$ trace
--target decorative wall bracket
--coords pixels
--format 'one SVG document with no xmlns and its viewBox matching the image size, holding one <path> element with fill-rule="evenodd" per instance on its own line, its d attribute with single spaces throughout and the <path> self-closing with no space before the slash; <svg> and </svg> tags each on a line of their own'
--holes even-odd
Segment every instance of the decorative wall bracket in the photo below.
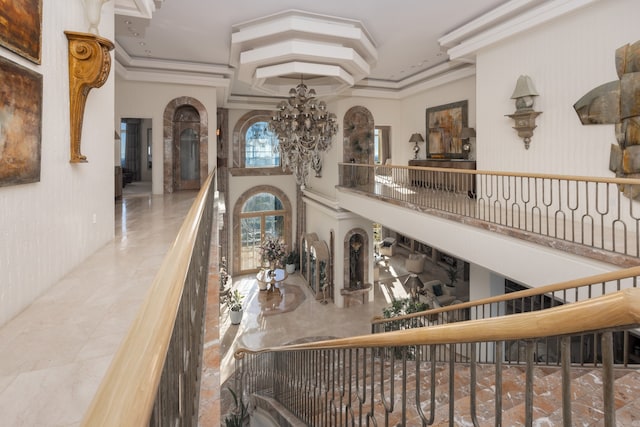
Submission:
<svg viewBox="0 0 640 427">
<path fill-rule="evenodd" d="M 111 64 L 111 57 L 109 52 L 114 49 L 114 44 L 110 41 L 95 34 L 65 31 L 69 44 L 69 82 L 70 104 L 70 132 L 71 136 L 70 151 L 70 163 L 82 163 L 87 162 L 86 156 L 81 154 L 81 136 L 85 106 L 88 94 L 91 89 L 103 86 L 109 75 Z"/>
<path fill-rule="evenodd" d="M 513 114 L 507 116 L 514 120 L 514 124 L 513 128 L 517 131 L 519 137 L 523 139 L 525 145 L 525 149 L 529 149 L 530 142 L 533 135 L 533 131 L 536 127 L 535 120 L 537 116 L 542 113 L 531 110 L 526 111 L 517 111 Z"/>
<path fill-rule="evenodd" d="M 525 149 L 529 149 L 530 142 L 533 135 L 533 131 L 536 127 L 535 122 L 536 117 L 542 113 L 533 110 L 534 98 L 539 95 L 533 84 L 533 82 L 529 76 L 525 75 L 520 75 L 517 81 L 516 87 L 511 97 L 515 101 L 516 111 L 512 114 L 507 116 L 514 120 L 515 124 L 513 127 L 517 132 L 519 137 L 523 138 Z"/>
</svg>

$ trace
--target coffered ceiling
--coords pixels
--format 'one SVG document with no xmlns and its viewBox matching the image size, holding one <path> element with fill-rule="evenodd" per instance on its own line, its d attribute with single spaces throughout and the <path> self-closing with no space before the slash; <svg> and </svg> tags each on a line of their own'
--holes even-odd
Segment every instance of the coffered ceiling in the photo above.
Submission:
<svg viewBox="0 0 640 427">
<path fill-rule="evenodd" d="M 550 18 L 593 0 L 317 0 L 115 0 L 116 71 L 126 79 L 211 86 L 220 88 L 219 105 L 271 103 L 274 97 L 283 96 L 304 77 L 309 86 L 316 87 L 319 94 L 355 94 L 366 96 L 398 97 L 447 78 L 460 78 L 474 73 L 474 53 L 483 43 L 497 38 L 501 27 L 511 34 L 527 28 L 526 22 Z M 524 17 L 523 24 L 513 26 Z"/>
</svg>

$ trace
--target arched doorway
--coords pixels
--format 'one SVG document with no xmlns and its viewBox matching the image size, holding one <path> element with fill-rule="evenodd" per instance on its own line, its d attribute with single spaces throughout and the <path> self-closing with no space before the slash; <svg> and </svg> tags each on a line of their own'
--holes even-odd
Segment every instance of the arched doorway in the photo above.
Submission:
<svg viewBox="0 0 640 427">
<path fill-rule="evenodd" d="M 244 193 L 237 201 L 234 208 L 234 255 L 233 274 L 244 274 L 258 271 L 262 264 L 260 256 L 259 247 L 266 235 L 282 238 L 290 251 L 292 247 L 291 232 L 292 228 L 291 221 L 292 210 L 290 201 L 280 189 L 270 186 L 258 186 Z"/>
<path fill-rule="evenodd" d="M 197 110 L 191 106 L 187 105 L 182 105 L 176 111 L 173 122 L 174 130 L 173 159 L 174 177 L 174 184 L 175 190 L 179 190 L 200 189 L 200 172 L 199 168 L 200 160 L 200 143 L 199 139 L 200 131 L 200 118 Z"/>
<path fill-rule="evenodd" d="M 191 97 L 179 97 L 168 103 L 165 109 L 163 117 L 165 125 L 163 129 L 163 146 L 164 150 L 163 161 L 163 185 L 165 194 L 177 190 L 195 188 L 199 188 L 205 180 L 208 174 L 208 116 L 203 104 Z"/>
</svg>

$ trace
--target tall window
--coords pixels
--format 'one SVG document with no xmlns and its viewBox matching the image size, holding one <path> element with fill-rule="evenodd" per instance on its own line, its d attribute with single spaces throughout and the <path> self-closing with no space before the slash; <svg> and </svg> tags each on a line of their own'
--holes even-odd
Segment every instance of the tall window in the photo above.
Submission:
<svg viewBox="0 0 640 427">
<path fill-rule="evenodd" d="M 266 235 L 280 237 L 284 239 L 285 235 L 285 217 L 288 213 L 283 207 L 282 201 L 273 194 L 265 192 L 252 195 L 243 205 L 240 215 L 240 269 L 243 271 L 254 270 L 258 268 L 262 265 L 259 249 L 260 244 Z"/>
<path fill-rule="evenodd" d="M 268 129 L 268 122 L 260 121 L 251 125 L 248 129 L 245 136 L 245 167 L 249 168 L 272 167 L 280 166 L 280 158 L 277 150 L 278 142 L 277 136 Z"/>
<path fill-rule="evenodd" d="M 375 164 L 384 164 L 387 159 L 390 158 L 390 126 L 376 126 L 374 130 L 374 160 L 373 158 Z"/>
</svg>

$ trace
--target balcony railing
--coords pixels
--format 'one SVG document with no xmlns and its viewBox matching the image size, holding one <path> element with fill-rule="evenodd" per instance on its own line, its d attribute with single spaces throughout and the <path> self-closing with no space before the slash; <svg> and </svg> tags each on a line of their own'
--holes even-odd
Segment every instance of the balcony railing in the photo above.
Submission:
<svg viewBox="0 0 640 427">
<path fill-rule="evenodd" d="M 322 426 L 385 425 L 479 425 L 533 425 L 534 418 L 546 418 L 551 424 L 570 426 L 588 422 L 611 427 L 616 423 L 616 399 L 629 392 L 624 385 L 617 386 L 615 379 L 630 373 L 614 361 L 614 334 L 640 325 L 640 289 L 630 288 L 587 300 L 537 311 L 487 319 L 471 320 L 420 328 L 252 351 L 241 348 L 236 354 L 236 392 L 243 396 L 253 396 L 249 402 L 251 409 L 267 398 L 276 402 L 307 425 Z M 591 334 L 599 343 L 596 356 L 588 371 L 591 386 L 586 390 L 592 411 L 586 414 L 581 412 L 576 379 L 578 371 L 584 372 L 584 366 L 572 362 L 576 349 L 573 338 Z M 535 365 L 537 343 L 551 338 L 559 340 L 559 366 L 541 369 Z M 505 343 L 512 340 L 525 342 L 522 361 L 505 367 Z M 636 283 L 638 271 L 630 269 L 614 273 L 607 281 Z M 549 402 L 545 395 L 552 395 L 550 387 L 557 387 L 558 397 Z M 461 348 L 465 349 L 464 361 L 459 361 Z M 599 285 L 603 278 L 595 278 L 592 285 Z M 438 362 L 437 353 L 449 356 Z M 553 381 L 541 376 L 553 373 Z M 484 299 L 478 306 L 494 303 Z"/>
<path fill-rule="evenodd" d="M 500 231 L 538 243 L 545 244 L 629 267 L 636 264 L 640 253 L 640 204 L 625 197 L 619 190 L 619 186 L 640 185 L 640 179 L 602 178 L 541 174 L 479 171 L 474 170 L 340 163 L 340 185 L 342 189 L 370 194 L 381 199 L 399 202 L 408 207 L 452 219 L 460 220 L 468 224 Z"/>
<path fill-rule="evenodd" d="M 82 426 L 139 426 L 146 425 L 163 426 L 168 425 L 197 426 L 202 357 L 205 306 L 209 268 L 209 256 L 214 210 L 215 170 L 206 181 L 188 213 L 173 244 L 166 255 L 141 308 L 102 381 L 82 422 Z"/>
<path fill-rule="evenodd" d="M 640 274 L 640 267 L 633 267 L 624 270 L 587 277 L 505 294 L 391 318 L 375 317 L 372 322 L 372 334 L 427 326 L 434 326 L 475 319 L 490 319 L 520 313 L 540 311 L 581 301 L 586 301 L 599 296 L 615 293 L 624 289 L 637 288 Z M 599 342 L 594 333 L 573 337 L 574 345 L 582 351 L 573 351 L 572 363 L 583 365 L 597 364 L 597 358 Z M 546 338 L 537 341 L 534 346 L 535 364 L 548 365 L 559 365 L 562 344 L 558 338 Z M 616 351 L 614 356 L 616 363 L 626 366 L 640 362 L 640 358 L 635 355 L 630 345 L 629 332 L 614 335 Z M 523 349 L 529 344 L 523 341 L 511 340 L 505 343 L 505 362 L 518 364 L 524 362 Z M 471 348 L 458 344 L 455 357 L 457 362 L 466 362 Z M 485 352 L 478 355 L 478 362 L 494 362 L 493 355 L 485 346 Z M 447 361 L 451 355 L 442 351 L 434 355 L 437 361 Z"/>
</svg>

